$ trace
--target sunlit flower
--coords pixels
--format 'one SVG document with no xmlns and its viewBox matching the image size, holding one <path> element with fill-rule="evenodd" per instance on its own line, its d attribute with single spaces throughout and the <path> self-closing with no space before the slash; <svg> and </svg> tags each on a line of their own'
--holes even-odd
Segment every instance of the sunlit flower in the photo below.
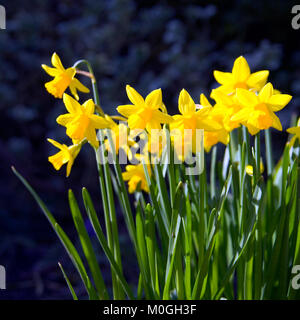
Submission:
<svg viewBox="0 0 300 320">
<path fill-rule="evenodd" d="M 61 144 L 52 139 L 46 139 L 53 145 L 60 150 L 59 152 L 53 155 L 48 157 L 49 162 L 52 163 L 53 167 L 57 170 L 58 170 L 62 167 L 61 166 L 67 163 L 66 174 L 67 178 L 70 175 L 71 169 L 75 159 L 77 156 L 80 150 L 82 145 L 81 143 L 69 146 L 65 145 L 66 144 Z"/>
<path fill-rule="evenodd" d="M 122 173 L 122 178 L 123 176 L 124 181 L 128 181 L 128 187 L 129 193 L 133 193 L 137 190 L 142 190 L 146 192 L 149 192 L 148 183 L 147 185 L 144 169 L 143 164 L 140 164 L 136 165 L 127 165 L 126 167 L 126 171 Z M 148 172 L 150 176 L 151 174 L 150 165 L 148 165 Z"/>
<path fill-rule="evenodd" d="M 216 89 L 223 92 L 226 94 L 234 94 L 237 88 L 242 88 L 247 90 L 251 90 L 258 91 L 264 86 L 267 80 L 270 71 L 265 70 L 256 72 L 251 74 L 249 66 L 246 60 L 242 55 L 235 60 L 231 73 L 229 72 L 214 71 L 214 76 L 216 80 L 221 86 Z"/>
<path fill-rule="evenodd" d="M 185 89 L 182 89 L 180 93 L 178 103 L 178 107 L 180 114 L 172 116 L 174 120 L 169 127 L 182 130 L 186 129 L 190 129 L 194 130 L 199 129 L 204 129 L 210 131 L 220 129 L 220 125 L 215 122 L 209 117 L 210 113 L 212 107 L 204 96 L 205 95 L 201 95 L 200 106 L 195 104 L 195 103 L 189 94 Z"/>
<path fill-rule="evenodd" d="M 246 172 L 248 175 L 253 176 L 253 166 L 249 165 L 247 165 L 245 171 L 246 169 Z M 260 161 L 260 173 L 263 173 L 264 171 L 264 166 L 262 161 Z"/>
<path fill-rule="evenodd" d="M 174 147 L 179 158 L 184 154 L 184 148 L 186 152 L 197 152 L 197 144 L 201 143 L 197 141 L 197 130 L 201 129 L 209 131 L 221 130 L 222 126 L 211 118 L 210 114 L 212 107 L 204 96 L 201 97 L 200 105 L 196 105 L 189 93 L 183 88 L 179 95 L 178 106 L 180 114 L 173 116 L 174 121 L 170 125 L 171 135 L 174 142 Z M 189 144 L 185 147 L 184 144 Z"/>
<path fill-rule="evenodd" d="M 165 110 L 162 100 L 162 94 L 161 89 L 157 89 L 148 94 L 145 100 L 143 98 L 135 89 L 127 85 L 126 88 L 127 94 L 129 99 L 132 103 L 132 105 L 122 105 L 117 108 L 118 112 L 125 117 L 128 118 L 128 125 L 130 129 L 138 129 L 142 130 L 146 128 L 149 133 L 153 129 L 161 129 L 161 123 L 168 123 L 172 121 L 172 117 L 165 112 L 161 112 Z"/>
<path fill-rule="evenodd" d="M 285 94 L 273 94 L 273 87 L 271 83 L 267 83 L 262 89 L 257 96 L 254 92 L 251 92 L 244 89 L 238 88 L 236 94 L 237 99 L 242 106 L 242 109 L 234 115 L 231 119 L 233 121 L 239 121 L 245 125 L 249 129 L 250 134 L 254 135 L 261 130 L 266 129 L 273 127 L 278 130 L 282 131 L 282 126 L 279 119 L 274 112 L 280 111 L 282 109 L 288 104 L 292 97 L 292 96 Z"/>
<path fill-rule="evenodd" d="M 229 132 L 240 126 L 240 122 L 238 121 L 234 121 L 230 118 L 242 109 L 241 108 L 241 107 L 235 96 L 231 96 L 223 93 L 223 92 L 215 90 L 212 90 L 211 96 L 216 102 L 216 103 L 214 107 L 214 113 L 222 115 L 224 128 Z"/>
<path fill-rule="evenodd" d="M 117 154 L 118 154 L 120 149 L 123 149 L 126 153 L 130 161 L 132 158 L 132 153 L 131 148 L 136 146 L 136 142 L 131 138 L 129 134 L 129 130 L 128 126 L 124 123 L 121 123 L 117 124 L 110 116 L 106 115 L 105 114 L 105 118 L 108 122 L 109 128 L 106 130 L 111 130 L 111 134 L 115 149 L 116 153 Z M 112 151 L 111 150 L 110 144 L 108 139 L 105 139 L 104 143 L 105 143 L 106 148 L 108 151 Z"/>
<path fill-rule="evenodd" d="M 292 146 L 295 142 L 297 138 L 298 139 L 300 143 L 300 117 L 298 120 L 297 126 L 289 128 L 286 130 L 287 132 L 294 135 L 290 141 L 290 145 Z"/>
<path fill-rule="evenodd" d="M 61 125 L 66 127 L 66 134 L 74 141 L 72 142 L 80 141 L 86 138 L 89 143 L 95 147 L 98 147 L 99 143 L 96 136 L 96 129 L 101 129 L 108 128 L 109 124 L 107 120 L 95 114 L 94 113 L 95 105 L 92 99 L 87 100 L 83 105 L 79 104 L 77 101 L 67 94 L 63 94 L 63 100 L 66 108 L 69 113 L 61 115 L 57 118 L 57 123 Z"/>
<path fill-rule="evenodd" d="M 55 78 L 51 81 L 46 83 L 45 86 L 48 92 L 57 98 L 61 98 L 66 89 L 69 87 L 72 94 L 78 101 L 79 97 L 77 93 L 77 90 L 87 93 L 89 92 L 89 89 L 82 84 L 79 80 L 75 78 L 76 69 L 72 67 L 65 69 L 63 66 L 59 57 L 56 53 L 53 53 L 51 60 L 53 67 L 50 67 L 42 63 L 42 68 L 51 76 Z"/>
<path fill-rule="evenodd" d="M 219 125 L 219 129 L 217 130 L 210 131 L 204 130 L 204 148 L 206 152 L 209 152 L 212 146 L 220 142 L 226 145 L 227 144 L 229 143 L 230 137 L 228 131 L 225 129 L 224 122 L 226 115 L 226 111 L 221 108 L 216 108 L 216 105 L 213 107 L 204 94 L 200 94 L 200 104 L 197 109 L 199 109 L 207 107 L 209 111 L 208 116 L 207 114 L 207 119 L 211 122 L 217 123 Z"/>
</svg>

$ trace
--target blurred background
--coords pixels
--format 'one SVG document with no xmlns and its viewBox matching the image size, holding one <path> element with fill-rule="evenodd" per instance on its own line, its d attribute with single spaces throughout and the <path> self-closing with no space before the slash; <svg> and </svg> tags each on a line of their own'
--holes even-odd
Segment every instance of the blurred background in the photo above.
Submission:
<svg viewBox="0 0 300 320">
<path fill-rule="evenodd" d="M 42 63 L 49 65 L 53 51 L 59 54 L 65 67 L 69 67 L 78 60 L 84 58 L 90 60 L 97 78 L 102 106 L 107 114 L 115 114 L 116 105 L 128 103 L 125 88 L 126 84 L 130 84 L 143 94 L 159 87 L 163 90 L 164 101 L 171 115 L 177 111 L 177 101 L 180 90 L 185 87 L 197 102 L 201 91 L 207 95 L 216 85 L 213 78 L 213 69 L 230 71 L 236 57 L 244 54 L 252 70 L 270 69 L 270 80 L 279 91 L 293 95 L 293 101 L 279 115 L 285 130 L 289 125 L 292 114 L 299 114 L 300 98 L 300 30 L 293 30 L 291 23 L 293 16 L 291 10 L 296 1 L 280 0 L 260 1 L 246 0 L 224 1 L 189 1 L 79 0 L 75 1 L 67 0 L 11 0 L 0 2 L 6 9 L 6 30 L 0 30 L 0 263 L 7 271 L 7 290 L 0 290 L 0 299 L 72 299 L 56 262 L 61 261 L 80 298 L 86 296 L 80 280 L 63 248 L 52 229 L 32 198 L 10 170 L 12 164 L 24 175 L 38 192 L 67 233 L 80 249 L 67 202 L 67 189 L 72 188 L 79 197 L 82 186 L 88 187 L 101 217 L 102 213 L 98 181 L 95 175 L 96 166 L 91 148 L 84 148 L 76 160 L 70 178 L 65 179 L 65 167 L 57 173 L 47 159 L 55 150 L 45 139 L 49 137 L 67 143 L 64 129 L 56 124 L 55 118 L 65 110 L 62 101 L 54 98 L 46 92 L 43 84 L 51 79 L 41 68 Z M 126 277 L 136 284 L 136 273 L 135 258 L 119 211 L 121 235 L 120 239 Z M 272 130 L 275 153 L 280 155 L 288 135 Z M 99 262 L 108 283 L 110 282 L 108 264 L 99 249 Z M 84 100 L 91 97 L 83 93 L 80 98 Z M 86 85 L 90 86 L 89 81 L 79 76 Z"/>
</svg>

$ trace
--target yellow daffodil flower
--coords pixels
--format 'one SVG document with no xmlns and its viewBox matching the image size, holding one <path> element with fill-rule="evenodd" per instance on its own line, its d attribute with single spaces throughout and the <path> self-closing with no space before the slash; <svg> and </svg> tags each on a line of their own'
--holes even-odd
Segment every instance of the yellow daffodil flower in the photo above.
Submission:
<svg viewBox="0 0 300 320">
<path fill-rule="evenodd" d="M 282 126 L 279 118 L 273 113 L 279 111 L 282 109 L 288 104 L 292 97 L 292 96 L 285 94 L 273 94 L 273 87 L 271 83 L 267 83 L 262 89 L 257 96 L 254 92 L 251 92 L 244 89 L 238 88 L 236 94 L 237 99 L 242 106 L 241 110 L 230 119 L 233 121 L 239 121 L 245 125 L 249 129 L 250 134 L 254 135 L 261 130 L 266 129 L 273 127 L 278 130 L 282 131 Z"/>
<path fill-rule="evenodd" d="M 52 156 L 48 157 L 49 162 L 52 163 L 53 167 L 57 170 L 58 170 L 62 167 L 61 166 L 67 163 L 66 175 L 67 177 L 70 175 L 71 169 L 75 159 L 77 156 L 80 150 L 82 145 L 81 143 L 69 146 L 65 145 L 66 144 L 61 144 L 56 141 L 52 139 L 46 139 L 57 148 L 61 150 L 60 151 Z"/>
<path fill-rule="evenodd" d="M 209 152 L 212 146 L 220 142 L 226 145 L 227 144 L 229 143 L 230 137 L 228 131 L 225 129 L 224 124 L 224 120 L 226 116 L 226 111 L 221 108 L 216 108 L 216 105 L 213 107 L 204 94 L 200 94 L 200 104 L 197 109 L 208 107 L 209 112 L 208 117 L 209 120 L 219 124 L 219 128 L 218 130 L 210 131 L 204 130 L 204 148 L 206 152 Z"/>
<path fill-rule="evenodd" d="M 94 115 L 95 105 L 92 99 L 87 100 L 83 105 L 79 104 L 77 101 L 67 94 L 65 93 L 63 96 L 63 100 L 66 108 L 69 113 L 61 115 L 57 118 L 57 123 L 61 125 L 66 127 L 66 134 L 74 141 L 80 141 L 86 138 L 89 143 L 93 146 L 97 148 L 99 144 L 96 135 L 96 129 L 101 129 L 108 128 L 109 124 L 107 120 L 95 114 Z"/>
<path fill-rule="evenodd" d="M 197 129 L 203 129 L 209 131 L 213 131 L 222 129 L 222 126 L 210 117 L 210 112 L 213 107 L 212 107 L 204 96 L 201 96 L 200 100 L 201 105 L 196 105 L 195 103 L 189 94 L 184 88 L 180 93 L 178 102 L 178 106 L 180 113 L 179 115 L 174 115 L 173 117 L 174 121 L 170 124 L 171 136 L 174 143 L 174 147 L 177 154 L 181 159 L 182 157 L 184 148 L 189 152 L 196 152 L 196 135 Z M 184 147 L 184 143 L 187 143 L 185 135 L 188 131 L 184 130 L 191 130 L 191 140 L 188 146 Z"/>
<path fill-rule="evenodd" d="M 116 154 L 118 154 L 120 149 L 123 149 L 126 153 L 130 161 L 133 158 L 131 148 L 136 146 L 136 142 L 129 136 L 129 130 L 128 126 L 124 123 L 117 124 L 110 116 L 106 115 L 105 114 L 105 119 L 108 121 L 109 127 L 107 130 L 111 130 L 112 138 L 113 139 L 115 148 Z M 110 145 L 108 139 L 105 139 L 104 144 L 105 142 L 106 150 L 111 151 Z"/>
<path fill-rule="evenodd" d="M 291 147 L 295 143 L 296 139 L 298 139 L 300 143 L 300 117 L 298 120 L 297 126 L 289 128 L 286 130 L 287 132 L 294 135 L 291 140 L 290 143 Z"/>
<path fill-rule="evenodd" d="M 220 91 L 214 90 L 212 90 L 211 96 L 216 102 L 215 106 L 214 107 L 215 114 L 220 113 L 223 117 L 223 124 L 226 131 L 230 132 L 241 125 L 239 121 L 234 121 L 230 118 L 242 109 L 241 108 L 241 107 L 237 100 L 235 96 L 230 96 Z"/>
<path fill-rule="evenodd" d="M 154 158 L 158 158 L 161 157 L 162 152 L 166 146 L 167 144 L 167 138 L 166 131 L 164 130 L 152 130 L 151 133 L 152 134 L 144 132 L 139 136 L 142 141 L 144 141 L 144 145 L 141 151 L 141 152 L 142 153 L 135 156 L 139 161 L 141 157 L 147 158 L 149 155 Z"/>
<path fill-rule="evenodd" d="M 134 193 L 137 189 L 139 186 L 140 190 L 142 190 L 149 193 L 149 189 L 147 184 L 143 166 L 142 164 L 137 164 L 139 165 L 127 165 L 126 168 L 126 172 L 123 172 L 122 175 L 124 181 L 128 181 L 128 189 L 129 193 Z M 150 165 L 148 165 L 148 170 L 150 176 L 151 174 Z"/>
<path fill-rule="evenodd" d="M 229 72 L 214 71 L 214 76 L 216 80 L 221 86 L 216 89 L 223 92 L 226 94 L 234 94 L 237 88 L 242 88 L 247 90 L 251 90 L 258 91 L 264 86 L 267 80 L 270 71 L 265 70 L 259 71 L 251 74 L 249 66 L 246 60 L 242 55 L 235 60 L 231 73 Z"/>
<path fill-rule="evenodd" d="M 249 165 L 247 165 L 245 171 L 246 169 L 246 173 L 250 176 L 253 176 L 253 166 Z M 264 166 L 262 160 L 260 162 L 260 173 L 263 173 L 264 171 Z"/>
<path fill-rule="evenodd" d="M 72 94 L 78 101 L 79 97 L 77 93 L 77 90 L 87 93 L 89 92 L 89 89 L 82 84 L 79 80 L 75 78 L 76 69 L 72 67 L 65 69 L 63 66 L 59 57 L 56 53 L 53 53 L 51 60 L 53 67 L 50 67 L 42 63 L 42 68 L 51 76 L 55 78 L 51 81 L 46 83 L 45 86 L 48 92 L 57 98 L 61 98 L 66 89 L 69 87 Z"/>
<path fill-rule="evenodd" d="M 162 94 L 161 89 L 157 89 L 148 94 L 145 100 L 143 98 L 135 89 L 127 85 L 126 87 L 126 91 L 129 99 L 132 103 L 132 105 L 122 105 L 117 108 L 118 112 L 125 117 L 128 118 L 128 125 L 131 130 L 135 129 L 142 130 L 146 128 L 149 133 L 153 129 L 161 129 L 161 123 L 168 123 L 172 121 L 172 117 L 166 113 L 161 111 L 165 109 L 162 100 Z"/>
</svg>

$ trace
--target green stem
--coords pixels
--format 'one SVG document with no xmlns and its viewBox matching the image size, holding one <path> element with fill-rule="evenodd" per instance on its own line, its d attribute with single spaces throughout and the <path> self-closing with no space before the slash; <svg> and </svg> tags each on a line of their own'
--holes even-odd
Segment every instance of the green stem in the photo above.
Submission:
<svg viewBox="0 0 300 320">
<path fill-rule="evenodd" d="M 272 175 L 272 174 L 274 167 L 273 160 L 272 147 L 272 143 L 270 129 L 266 129 L 268 130 L 265 130 L 265 142 L 266 152 L 267 170 L 268 176 Z"/>
<path fill-rule="evenodd" d="M 120 250 L 118 233 L 118 229 L 116 219 L 115 207 L 112 188 L 111 178 L 109 172 L 109 166 L 106 160 L 102 168 L 98 153 L 95 149 L 96 153 L 96 158 L 103 203 L 105 218 L 106 230 L 108 241 L 109 248 L 113 251 L 117 263 L 122 273 L 122 264 Z M 81 64 L 85 64 L 87 67 L 91 76 L 91 82 L 93 91 L 94 99 L 95 104 L 100 108 L 100 102 L 99 93 L 95 76 L 92 68 L 90 64 L 87 60 L 78 60 L 74 65 L 75 68 Z M 124 293 L 121 287 L 121 285 L 112 269 L 112 278 L 114 297 L 116 299 L 124 299 Z M 103 148 L 100 148 L 102 153 L 103 160 L 105 156 Z M 102 132 L 101 134 L 101 140 L 103 140 Z"/>
<path fill-rule="evenodd" d="M 256 185 L 258 182 L 261 175 L 260 168 L 260 132 L 258 132 L 255 136 L 255 172 L 253 172 L 254 178 L 254 184 Z"/>
</svg>

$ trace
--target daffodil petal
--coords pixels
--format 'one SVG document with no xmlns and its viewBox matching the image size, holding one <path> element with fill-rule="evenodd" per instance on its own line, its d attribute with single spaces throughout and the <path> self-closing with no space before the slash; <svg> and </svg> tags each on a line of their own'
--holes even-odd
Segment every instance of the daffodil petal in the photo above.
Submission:
<svg viewBox="0 0 300 320">
<path fill-rule="evenodd" d="M 250 75 L 250 69 L 248 64 L 246 60 L 242 55 L 235 60 L 232 70 L 232 74 L 236 82 L 246 82 Z"/>
<path fill-rule="evenodd" d="M 185 114 L 193 112 L 195 112 L 196 108 L 196 106 L 193 100 L 189 94 L 185 89 L 182 89 L 179 96 L 178 103 L 180 113 L 184 115 Z"/>
<path fill-rule="evenodd" d="M 263 102 L 267 103 L 270 98 L 273 94 L 273 87 L 271 83 L 270 82 L 268 83 L 263 87 L 259 93 L 259 95 L 258 96 L 260 101 Z"/>
<path fill-rule="evenodd" d="M 93 114 L 89 116 L 89 118 L 93 127 L 97 129 L 104 129 L 109 127 L 110 125 L 110 123 L 104 118 L 94 114 Z"/>
<path fill-rule="evenodd" d="M 255 93 L 241 88 L 237 88 L 236 91 L 236 96 L 239 102 L 245 107 L 250 107 L 254 106 L 258 103 L 258 99 Z"/>
<path fill-rule="evenodd" d="M 85 114 L 86 114 L 90 115 L 94 113 L 95 107 L 94 101 L 91 99 L 88 100 L 83 103 L 83 107 L 85 108 Z"/>
<path fill-rule="evenodd" d="M 270 104 L 273 111 L 275 112 L 279 111 L 285 107 L 290 101 L 292 98 L 292 96 L 287 94 L 278 94 L 271 96 L 269 100 L 268 99 L 268 104 Z"/>
<path fill-rule="evenodd" d="M 126 91 L 129 99 L 134 105 L 139 106 L 144 105 L 144 103 L 145 103 L 143 98 L 135 89 L 128 85 L 126 87 Z"/>
<path fill-rule="evenodd" d="M 202 93 L 200 96 L 200 105 L 204 107 L 211 107 L 211 104 L 210 103 L 204 94 Z"/>
<path fill-rule="evenodd" d="M 72 83 L 77 89 L 78 90 L 85 93 L 89 93 L 90 92 L 89 88 L 88 88 L 81 83 L 78 79 L 74 78 L 72 79 Z"/>
<path fill-rule="evenodd" d="M 121 105 L 117 107 L 117 111 L 122 115 L 127 118 L 132 115 L 137 113 L 139 109 L 137 106 L 133 105 Z"/>
<path fill-rule="evenodd" d="M 63 125 L 61 126 L 66 126 L 69 122 L 73 121 L 74 117 L 74 116 L 75 115 L 67 113 L 69 114 L 65 114 L 58 116 L 56 120 L 58 124 Z"/>
<path fill-rule="evenodd" d="M 265 85 L 266 82 L 269 75 L 269 71 L 265 70 L 263 70 L 251 74 L 247 81 L 247 84 L 249 88 L 254 88 L 258 90 Z"/>
<path fill-rule="evenodd" d="M 63 71 L 65 71 L 65 68 L 64 68 L 58 55 L 56 54 L 58 53 L 53 53 L 52 57 L 51 58 L 51 62 L 54 67 Z"/>
<path fill-rule="evenodd" d="M 95 129 L 91 128 L 88 128 L 85 133 L 85 136 L 89 143 L 96 148 L 99 146 L 99 142 L 98 142 Z"/>
<path fill-rule="evenodd" d="M 241 110 L 232 116 L 230 120 L 232 121 L 236 121 L 243 122 L 248 120 L 249 116 L 249 109 L 247 108 L 242 108 Z"/>
<path fill-rule="evenodd" d="M 147 96 L 145 100 L 146 105 L 153 108 L 155 107 L 160 108 L 162 107 L 162 93 L 161 89 L 158 89 L 154 90 L 150 93 Z"/>
<path fill-rule="evenodd" d="M 44 70 L 51 76 L 54 77 L 58 75 L 60 71 L 55 68 L 50 67 L 44 64 L 41 65 Z"/>
<path fill-rule="evenodd" d="M 271 114 L 272 122 L 273 120 L 272 127 L 280 131 L 282 131 L 282 126 L 279 118 L 272 112 Z"/>
<path fill-rule="evenodd" d="M 48 138 L 47 141 L 49 142 L 57 148 L 61 150 L 63 149 L 63 145 L 56 141 L 52 139 Z"/>
<path fill-rule="evenodd" d="M 223 72 L 215 70 L 214 73 L 213 73 L 216 80 L 216 81 L 222 85 L 230 83 L 232 83 L 234 80 L 232 73 L 227 72 Z"/>
<path fill-rule="evenodd" d="M 141 129 L 141 130 L 145 128 L 145 122 L 139 115 L 135 114 L 133 115 L 131 115 L 128 119 L 128 125 L 130 129 Z"/>
<path fill-rule="evenodd" d="M 69 95 L 65 93 L 63 95 L 63 101 L 65 105 L 65 106 L 69 113 L 81 113 L 81 105 L 73 98 Z"/>
</svg>

